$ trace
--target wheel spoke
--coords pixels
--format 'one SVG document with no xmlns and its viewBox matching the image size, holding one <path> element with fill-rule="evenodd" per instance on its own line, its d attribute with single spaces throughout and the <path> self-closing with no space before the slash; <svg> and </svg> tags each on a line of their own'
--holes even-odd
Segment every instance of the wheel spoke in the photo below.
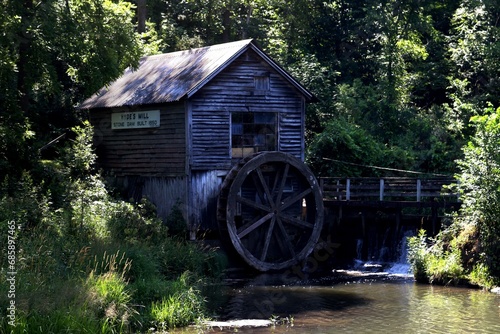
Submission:
<svg viewBox="0 0 500 334">
<path fill-rule="evenodd" d="M 310 229 L 314 227 L 314 225 L 306 221 L 301 220 L 297 218 L 281 213 L 280 216 L 283 220 L 291 224 L 299 227 L 303 227 L 308 228 Z"/>
<path fill-rule="evenodd" d="M 267 202 L 271 205 L 269 206 L 273 207 L 273 199 L 266 181 L 265 180 L 260 167 L 256 169 L 257 174 L 260 180 L 260 182 L 264 190 L 267 197 Z"/>
<path fill-rule="evenodd" d="M 259 177 L 258 173 L 251 173 L 252 179 L 255 186 L 255 189 L 262 203 L 272 204 L 267 200 L 266 199 L 265 190 L 261 189 L 264 188 L 258 185 L 263 183 L 262 182 Z"/>
<path fill-rule="evenodd" d="M 255 209 L 262 210 L 268 212 L 272 211 L 271 210 L 271 208 L 262 204 L 260 204 L 256 202 L 243 197 L 239 195 L 238 195 L 236 199 L 236 201 L 253 208 Z"/>
<path fill-rule="evenodd" d="M 271 221 L 270 225 L 266 234 L 266 238 L 263 250 L 261 256 L 260 260 L 263 261 L 265 261 L 269 247 L 271 239 L 274 229 L 276 218 L 277 217 L 273 216 Z"/>
<path fill-rule="evenodd" d="M 248 226 L 242 226 L 245 228 L 241 228 L 242 231 L 238 231 L 237 234 L 240 239 L 244 238 L 247 235 L 263 224 L 267 221 L 272 217 L 274 216 L 274 213 L 269 213 L 264 216 L 255 222 L 251 224 Z"/>
<path fill-rule="evenodd" d="M 278 216 L 277 221 L 278 225 L 283 235 L 286 246 L 286 247 L 293 259 L 294 257 L 295 259 L 296 255 L 295 251 L 284 226 L 279 217 Z M 278 240 L 281 240 L 281 238 L 278 238 Z M 281 241 L 280 244 L 281 245 L 282 245 Z"/>
<path fill-rule="evenodd" d="M 307 188 L 307 189 L 295 196 L 291 198 L 287 198 L 283 204 L 284 205 L 281 205 L 280 209 L 283 210 L 287 209 L 288 207 L 297 202 L 300 201 L 306 196 L 312 192 L 312 190 L 311 188 Z"/>
<path fill-rule="evenodd" d="M 284 169 L 281 184 L 278 193 L 277 198 L 275 203 L 277 207 L 278 206 L 279 206 L 281 201 L 282 193 L 283 195 L 284 188 L 286 184 L 286 180 L 288 176 L 289 166 L 291 165 L 287 164 L 286 164 Z"/>
</svg>

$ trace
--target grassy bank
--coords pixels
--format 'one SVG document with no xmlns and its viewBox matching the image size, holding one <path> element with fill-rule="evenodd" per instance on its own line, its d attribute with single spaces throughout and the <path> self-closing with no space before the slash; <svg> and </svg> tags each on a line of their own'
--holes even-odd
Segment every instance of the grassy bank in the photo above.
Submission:
<svg viewBox="0 0 500 334">
<path fill-rule="evenodd" d="M 3 315 L 0 332 L 29 333 L 65 332 L 78 333 L 121 333 L 143 331 L 153 328 L 160 330 L 187 325 L 205 317 L 204 301 L 197 287 L 210 279 L 216 279 L 224 265 L 224 258 L 215 251 L 169 235 L 162 227 L 146 236 L 149 240 L 129 237 L 118 241 L 114 236 L 104 237 L 90 234 L 98 229 L 85 228 L 86 224 L 72 232 L 66 231 L 55 224 L 46 222 L 29 229 L 21 227 L 16 236 L 17 253 L 15 267 L 15 298 L 8 298 L 9 280 L 10 276 L 6 260 L 2 258 L 2 270 L 0 276 L 0 303 Z M 15 327 L 10 326 L 7 309 L 11 300 L 15 300 Z M 105 227 L 100 226 L 101 233 L 110 233 Z"/>
<path fill-rule="evenodd" d="M 204 301 L 197 288 L 207 280 L 216 279 L 224 266 L 224 258 L 214 249 L 205 248 L 176 237 L 169 236 L 167 228 L 159 222 L 145 219 L 135 213 L 141 207 L 122 203 L 113 208 L 107 220 L 97 215 L 92 227 L 89 219 L 73 230 L 64 226 L 63 211 L 50 219 L 32 228 L 21 225 L 16 231 L 15 288 L 15 298 L 8 298 L 9 283 L 7 279 L 12 277 L 8 268 L 8 258 L 2 257 L 2 270 L 0 274 L 0 302 L 2 313 L 1 332 L 28 333 L 66 332 L 77 333 L 124 333 L 134 331 L 144 331 L 151 328 L 164 329 L 187 325 L 205 317 Z M 138 230 L 126 235 L 117 232 L 111 224 L 134 225 Z M 10 326 L 7 309 L 11 300 L 15 301 L 15 327 Z M 98 217 L 102 219 L 102 226 L 95 221 Z M 2 227 L 2 234 L 6 236 L 6 230 Z M 21 221 L 15 220 L 16 228 Z M 121 215 L 137 216 L 125 218 Z M 2 226 L 8 225 L 3 219 Z"/>
<path fill-rule="evenodd" d="M 464 148 L 464 158 L 458 162 L 460 172 L 457 176 L 456 188 L 459 193 L 462 204 L 459 212 L 450 219 L 449 223 L 444 225 L 438 235 L 433 238 L 427 238 L 423 231 L 417 236 L 409 239 L 409 259 L 417 280 L 437 284 L 470 284 L 489 289 L 500 285 L 500 149 L 500 108 L 494 109 L 491 105 L 481 113 L 471 118 L 471 122 L 475 127 L 475 134 Z"/>
<path fill-rule="evenodd" d="M 205 302 L 198 288 L 207 281 L 217 279 L 225 266 L 225 258 L 215 249 L 187 241 L 183 230 L 178 228 L 186 224 L 175 207 L 166 222 L 159 220 L 154 207 L 145 200 L 138 203 L 131 203 L 113 198 L 99 175 L 92 171 L 93 154 L 89 144 L 90 128 L 75 129 L 78 138 L 61 155 L 61 159 L 41 162 L 35 169 L 17 178 L 5 178 L 0 195 L 0 232 L 2 248 L 0 260 L 0 333 L 118 333 L 159 331 L 190 324 L 206 317 Z"/>
</svg>

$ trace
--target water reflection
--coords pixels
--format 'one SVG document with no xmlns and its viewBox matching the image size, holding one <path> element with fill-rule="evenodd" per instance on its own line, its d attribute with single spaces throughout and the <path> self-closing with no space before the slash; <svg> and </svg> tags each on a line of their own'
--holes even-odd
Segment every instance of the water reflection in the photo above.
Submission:
<svg viewBox="0 0 500 334">
<path fill-rule="evenodd" d="M 214 293 L 210 298 L 215 311 L 225 319 L 240 319 L 249 318 L 268 319 L 272 316 L 293 317 L 293 326 L 285 325 L 268 328 L 214 329 L 206 332 L 219 333 L 308 333 L 492 333 L 500 333 L 500 296 L 472 289 L 419 285 L 407 279 L 383 279 L 360 278 L 340 283 L 328 280 L 303 282 L 297 285 L 267 285 L 261 282 L 238 287 L 226 287 L 224 292 L 220 287 L 212 289 Z M 218 302 L 213 296 L 221 296 Z"/>
</svg>

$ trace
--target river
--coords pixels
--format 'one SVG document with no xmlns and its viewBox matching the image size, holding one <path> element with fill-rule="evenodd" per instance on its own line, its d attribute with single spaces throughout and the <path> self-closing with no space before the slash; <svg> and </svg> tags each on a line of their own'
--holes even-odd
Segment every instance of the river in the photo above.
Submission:
<svg viewBox="0 0 500 334">
<path fill-rule="evenodd" d="M 234 280 L 223 286 L 217 285 L 206 288 L 207 298 L 212 312 L 222 320 L 245 319 L 269 319 L 278 316 L 281 324 L 265 328 L 220 328 L 216 326 L 210 329 L 185 329 L 178 332 L 187 333 L 306 333 L 416 333 L 500 333 L 500 295 L 475 289 L 426 285 L 415 283 L 411 277 L 405 276 L 354 271 L 337 271 L 316 277 L 304 277 L 293 280 L 282 275 L 260 275 L 250 279 Z"/>
</svg>

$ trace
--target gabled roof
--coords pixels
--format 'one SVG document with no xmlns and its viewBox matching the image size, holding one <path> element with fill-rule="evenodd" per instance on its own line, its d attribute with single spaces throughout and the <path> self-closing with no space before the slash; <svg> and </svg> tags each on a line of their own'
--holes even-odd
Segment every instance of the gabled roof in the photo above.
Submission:
<svg viewBox="0 0 500 334">
<path fill-rule="evenodd" d="M 107 86 L 102 88 L 94 95 L 84 101 L 78 108 L 84 109 L 103 108 L 172 102 L 193 95 L 234 60 L 250 48 L 254 51 L 266 62 L 303 94 L 307 100 L 313 100 L 314 96 L 260 49 L 251 38 L 250 39 L 189 50 L 144 57 L 140 60 L 138 69 L 127 68 L 122 76 Z"/>
</svg>

